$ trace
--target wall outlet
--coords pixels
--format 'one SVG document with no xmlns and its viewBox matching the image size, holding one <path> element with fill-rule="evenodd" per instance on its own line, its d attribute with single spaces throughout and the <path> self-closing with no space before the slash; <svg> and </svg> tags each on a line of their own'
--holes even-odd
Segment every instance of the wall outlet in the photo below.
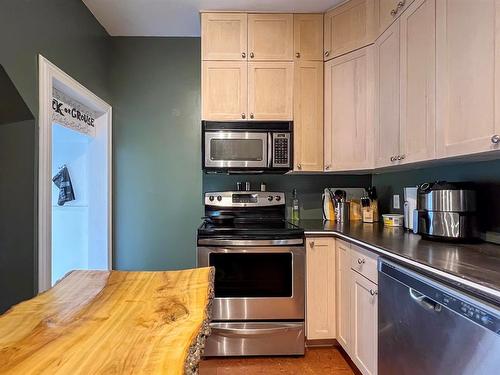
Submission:
<svg viewBox="0 0 500 375">
<path fill-rule="evenodd" d="M 400 209 L 400 196 L 396 194 L 397 195 L 393 195 L 393 208 L 396 209 Z"/>
</svg>

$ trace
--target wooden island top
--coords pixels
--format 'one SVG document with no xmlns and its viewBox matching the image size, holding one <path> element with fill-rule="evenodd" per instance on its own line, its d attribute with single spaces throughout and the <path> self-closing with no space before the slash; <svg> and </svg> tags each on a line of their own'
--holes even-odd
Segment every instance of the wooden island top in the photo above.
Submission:
<svg viewBox="0 0 500 375">
<path fill-rule="evenodd" d="M 196 374 L 205 339 L 209 332 L 210 310 L 213 297 L 213 268 L 199 268 L 190 270 L 161 272 L 86 271 L 74 271 L 68 274 L 50 290 L 32 299 L 16 305 L 0 317 L 0 374 L 58 374 L 62 375 L 91 374 Z"/>
</svg>

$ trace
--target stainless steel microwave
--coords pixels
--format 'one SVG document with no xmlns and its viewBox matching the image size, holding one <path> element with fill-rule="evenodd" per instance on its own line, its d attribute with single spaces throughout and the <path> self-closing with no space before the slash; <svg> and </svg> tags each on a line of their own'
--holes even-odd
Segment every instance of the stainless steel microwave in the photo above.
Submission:
<svg viewBox="0 0 500 375">
<path fill-rule="evenodd" d="M 293 122 L 222 122 L 202 121 L 202 141 L 203 169 L 209 173 L 285 173 L 291 170 L 293 166 L 293 153 L 292 149 L 293 141 Z"/>
</svg>

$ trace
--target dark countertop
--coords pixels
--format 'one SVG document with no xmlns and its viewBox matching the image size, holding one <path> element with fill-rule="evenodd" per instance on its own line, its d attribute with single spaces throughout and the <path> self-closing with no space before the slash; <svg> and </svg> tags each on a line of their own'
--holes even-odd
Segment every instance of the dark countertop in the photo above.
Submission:
<svg viewBox="0 0 500 375">
<path fill-rule="evenodd" d="M 384 227 L 382 223 L 372 223 L 353 222 L 342 224 L 317 220 L 302 220 L 299 224 L 305 231 L 306 236 L 323 235 L 333 234 L 356 243 L 380 254 L 419 269 L 455 286 L 486 298 L 496 304 L 500 305 L 500 246 L 484 242 L 472 244 L 462 244 L 427 240 L 418 235 L 406 231 L 402 228 L 396 228 Z"/>
</svg>

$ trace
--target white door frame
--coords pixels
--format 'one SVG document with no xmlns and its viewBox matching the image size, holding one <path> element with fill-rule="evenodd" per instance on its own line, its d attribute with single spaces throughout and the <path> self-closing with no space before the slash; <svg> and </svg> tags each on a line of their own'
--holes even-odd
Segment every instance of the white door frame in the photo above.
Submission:
<svg viewBox="0 0 500 375">
<path fill-rule="evenodd" d="M 51 262 L 52 242 L 52 199 L 51 195 L 52 189 L 51 183 L 52 171 L 52 103 L 54 85 L 60 90 L 76 99 L 107 118 L 108 156 L 108 232 L 108 269 L 112 269 L 112 107 L 94 94 L 42 56 L 39 54 L 39 114 L 38 118 L 39 136 L 38 191 L 38 292 L 43 292 L 51 287 L 51 276 L 52 266 Z"/>
</svg>

